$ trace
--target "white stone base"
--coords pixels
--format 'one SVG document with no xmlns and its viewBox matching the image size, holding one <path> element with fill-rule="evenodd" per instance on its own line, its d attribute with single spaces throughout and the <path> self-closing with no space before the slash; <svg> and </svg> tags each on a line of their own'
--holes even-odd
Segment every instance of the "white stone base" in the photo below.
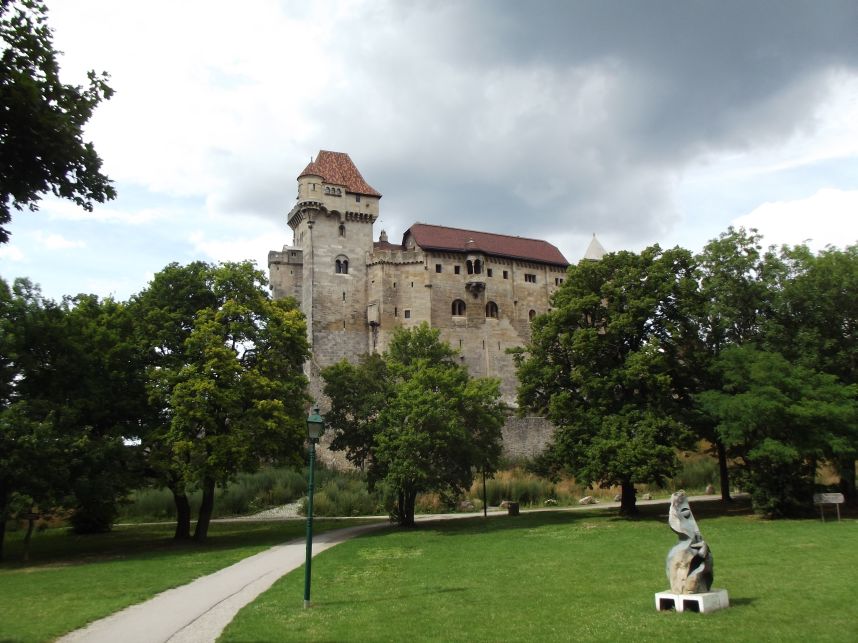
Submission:
<svg viewBox="0 0 858 643">
<path fill-rule="evenodd" d="M 668 591 L 655 593 L 655 604 L 657 611 L 674 610 L 678 612 L 688 611 L 692 612 L 707 613 L 729 607 L 729 599 L 727 589 L 717 589 L 706 593 L 686 594 L 675 594 Z"/>
</svg>

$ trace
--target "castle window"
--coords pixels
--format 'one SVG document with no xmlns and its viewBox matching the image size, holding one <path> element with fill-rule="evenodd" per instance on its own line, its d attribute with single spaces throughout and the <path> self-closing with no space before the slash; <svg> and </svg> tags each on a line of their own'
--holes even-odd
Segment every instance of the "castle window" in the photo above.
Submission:
<svg viewBox="0 0 858 643">
<path fill-rule="evenodd" d="M 488 278 L 493 276 L 493 270 L 490 268 L 488 268 L 486 272 Z"/>
<path fill-rule="evenodd" d="M 410 319 L 411 317 L 411 310 L 409 309 L 405 309 L 404 312 L 404 318 L 406 319 Z"/>
<path fill-rule="evenodd" d="M 343 256 L 339 256 L 335 261 L 335 274 L 348 274 L 348 265 L 349 263 L 347 258 Z"/>
<path fill-rule="evenodd" d="M 473 274 L 474 272 L 473 262 L 470 259 L 466 261 L 467 273 L 469 274 Z"/>
<path fill-rule="evenodd" d="M 462 268 L 458 265 L 457 265 L 455 266 L 454 267 L 454 273 L 458 275 L 459 273 L 460 275 L 460 268 Z"/>
<path fill-rule="evenodd" d="M 326 186 L 325 189 L 325 194 L 330 194 L 331 192 L 331 191 L 330 187 Z"/>
<path fill-rule="evenodd" d="M 529 273 L 525 273 L 525 282 L 530 283 L 536 283 L 536 275 L 534 274 Z"/>
<path fill-rule="evenodd" d="M 316 184 L 315 183 L 311 183 L 311 191 L 315 191 L 316 188 Z"/>
<path fill-rule="evenodd" d="M 344 237 L 345 235 L 346 229 L 344 224 L 340 224 L 339 227 L 339 235 L 340 237 Z"/>
<path fill-rule="evenodd" d="M 466 306 L 464 300 L 457 299 L 452 302 L 452 316 L 464 316 L 466 311 Z"/>
<path fill-rule="evenodd" d="M 528 314 L 529 320 L 532 321 L 533 321 L 536 315 L 536 311 L 532 309 L 531 309 Z"/>
<path fill-rule="evenodd" d="M 442 264 L 436 264 L 435 267 L 435 272 L 437 273 L 441 273 L 442 271 Z"/>
<path fill-rule="evenodd" d="M 503 272 L 503 279 L 508 279 L 508 272 L 509 271 L 505 270 Z"/>
<path fill-rule="evenodd" d="M 356 194 L 355 196 L 355 200 L 356 202 L 360 202 L 361 200 L 361 196 L 360 194 Z"/>
<path fill-rule="evenodd" d="M 394 309 L 394 317 L 398 317 L 398 309 L 396 306 Z"/>
<path fill-rule="evenodd" d="M 486 305 L 486 318 L 493 318 L 497 319 L 499 314 L 498 306 L 495 302 L 489 301 Z"/>
<path fill-rule="evenodd" d="M 482 262 L 479 260 L 475 260 L 474 263 L 474 274 L 481 274 L 482 272 Z"/>
</svg>

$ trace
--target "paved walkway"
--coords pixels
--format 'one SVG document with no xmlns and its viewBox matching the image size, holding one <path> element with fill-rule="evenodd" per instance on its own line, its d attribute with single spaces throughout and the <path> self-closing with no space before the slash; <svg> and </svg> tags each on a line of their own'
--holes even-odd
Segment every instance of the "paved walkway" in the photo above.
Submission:
<svg viewBox="0 0 858 643">
<path fill-rule="evenodd" d="M 58 642 L 113 643 L 199 643 L 215 641 L 239 610 L 271 586 L 278 578 L 303 565 L 306 553 L 306 540 L 300 539 L 270 549 L 242 560 L 233 565 L 179 587 L 165 591 L 145 602 L 129 607 L 60 638 Z M 389 526 L 389 521 L 347 528 L 314 535 L 313 544 L 313 555 L 358 535 Z"/>
<path fill-rule="evenodd" d="M 271 548 L 188 584 L 162 592 L 146 602 L 131 606 L 58 639 L 58 643 L 213 643 L 242 607 L 251 602 L 283 575 L 303 565 L 306 553 L 306 541 L 301 539 Z M 335 530 L 313 536 L 313 555 L 359 535 L 391 526 L 385 517 L 381 522 Z M 615 507 L 620 503 L 609 502 L 595 505 L 525 510 L 529 512 L 550 511 L 573 511 Z M 481 512 L 462 514 L 432 514 L 417 516 L 418 522 L 482 516 Z M 669 499 L 639 500 L 638 505 L 669 503 Z M 717 500 L 720 496 L 694 496 L 691 501 Z M 488 517 L 506 515 L 506 512 L 489 512 Z"/>
</svg>

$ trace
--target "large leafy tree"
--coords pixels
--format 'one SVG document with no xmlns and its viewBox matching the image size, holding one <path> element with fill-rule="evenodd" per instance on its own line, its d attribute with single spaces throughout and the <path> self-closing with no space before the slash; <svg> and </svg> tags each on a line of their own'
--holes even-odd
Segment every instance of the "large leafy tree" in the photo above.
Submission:
<svg viewBox="0 0 858 643">
<path fill-rule="evenodd" d="M 735 229 L 731 227 L 717 238 L 708 242 L 696 259 L 696 274 L 699 281 L 699 291 L 696 298 L 688 298 L 685 311 L 697 331 L 694 336 L 689 335 L 685 360 L 687 368 L 683 380 L 692 396 L 702 391 L 721 388 L 721 370 L 715 367 L 715 363 L 722 351 L 729 347 L 761 343 L 766 320 L 771 309 L 771 283 L 770 272 L 776 269 L 762 254 L 761 237 L 756 230 Z M 711 444 L 718 458 L 722 501 L 731 500 L 728 461 L 731 456 L 716 429 L 717 419 L 708 414 L 698 403 L 687 418 L 697 434 Z"/>
<path fill-rule="evenodd" d="M 721 388 L 700 393 L 699 401 L 707 413 L 717 420 L 716 429 L 720 440 L 735 455 L 741 485 L 750 491 L 755 509 L 774 518 L 800 512 L 808 506 L 817 460 L 827 458 L 854 447 L 858 434 L 858 388 L 854 385 L 844 385 L 837 377 L 794 364 L 778 353 L 764 351 L 750 346 L 736 345 L 722 351 L 714 365 L 720 376 Z"/>
<path fill-rule="evenodd" d="M 169 436 L 173 413 L 170 397 L 180 372 L 189 363 L 190 357 L 186 343 L 192 332 L 198 311 L 216 309 L 220 303 L 212 288 L 212 266 L 203 262 L 193 262 L 186 265 L 170 264 L 157 273 L 145 289 L 133 297 L 130 305 L 136 320 L 137 342 L 145 354 L 146 374 L 149 406 L 141 422 L 141 441 L 146 454 L 147 473 L 159 485 L 164 485 L 172 492 L 176 509 L 175 539 L 190 538 L 191 508 L 182 467 L 178 466 Z"/>
<path fill-rule="evenodd" d="M 776 286 L 773 293 L 773 311 L 768 322 L 766 335 L 767 345 L 782 354 L 792 362 L 809 369 L 834 375 L 844 384 L 858 384 L 858 296 L 858 244 L 842 249 L 829 247 L 815 255 L 804 245 L 782 249 L 777 257 L 770 256 L 768 262 L 781 268 L 776 272 Z M 840 450 L 830 454 L 833 464 L 839 469 L 842 489 L 848 497 L 855 498 L 855 461 L 858 456 L 858 442 L 843 443 Z"/>
<path fill-rule="evenodd" d="M 501 430 L 505 414 L 497 379 L 472 379 L 464 367 L 456 363 L 454 350 L 439 339 L 439 332 L 423 324 L 413 329 L 397 329 L 386 354 L 364 356 L 356 365 L 344 361 L 323 370 L 326 394 L 332 402 L 326 421 L 334 431 L 333 448 L 344 450 L 350 461 L 366 469 L 371 483 L 384 485 L 392 491 L 391 513 L 403 527 L 413 525 L 415 500 L 418 493 L 434 491 L 451 498 L 468 488 L 473 480 L 475 470 L 495 471 L 500 457 Z"/>
<path fill-rule="evenodd" d="M 673 474 L 677 468 L 676 448 L 686 443 L 690 437 L 682 418 L 688 400 L 676 376 L 691 329 L 682 303 L 697 290 L 691 254 L 681 249 L 663 251 L 656 245 L 638 254 L 627 252 L 609 254 L 599 261 L 585 261 L 570 267 L 564 283 L 554 296 L 550 312 L 534 320 L 531 343 L 517 355 L 520 407 L 544 414 L 557 426 L 551 449 L 552 459 L 586 484 L 619 485 L 622 490 L 621 513 L 636 513 L 635 483 L 659 483 Z"/>
<path fill-rule="evenodd" d="M 141 365 L 131 338 L 133 322 L 124 304 L 89 296 L 66 298 L 59 304 L 43 298 L 37 287 L 26 280 L 17 280 L 10 291 L 4 283 L 0 311 L 3 327 L 2 402 L 4 453 L 4 497 L 8 500 L 10 491 L 28 497 L 43 510 L 59 504 L 73 509 L 72 524 L 79 533 L 110 529 L 120 499 L 137 480 L 137 452 L 124 441 L 137 434 L 139 413 L 145 402 Z"/>
<path fill-rule="evenodd" d="M 61 82 L 58 55 L 54 49 L 45 4 L 32 0 L 0 0 L 0 143 L 0 243 L 8 241 L 9 234 L 5 226 L 11 221 L 11 209 L 36 209 L 41 195 L 50 192 L 59 197 L 71 200 L 86 210 L 92 210 L 93 203 L 115 198 L 115 190 L 101 170 L 102 162 L 91 143 L 83 141 L 83 129 L 98 104 L 112 95 L 106 73 L 89 72 L 87 86 L 68 85 Z"/>
<path fill-rule="evenodd" d="M 203 496 L 194 537 L 198 541 L 206 538 L 212 512 L 216 485 L 224 484 L 238 472 L 256 469 L 264 459 L 297 457 L 304 437 L 304 411 L 307 400 L 303 365 L 308 355 L 305 320 L 292 300 L 271 301 L 265 289 L 266 279 L 250 262 L 222 264 L 211 268 L 211 290 L 217 305 L 198 310 L 191 332 L 184 343 L 185 362 L 170 382 L 168 397 L 170 424 L 164 436 L 174 456 L 174 463 L 186 484 L 202 488 Z"/>
</svg>

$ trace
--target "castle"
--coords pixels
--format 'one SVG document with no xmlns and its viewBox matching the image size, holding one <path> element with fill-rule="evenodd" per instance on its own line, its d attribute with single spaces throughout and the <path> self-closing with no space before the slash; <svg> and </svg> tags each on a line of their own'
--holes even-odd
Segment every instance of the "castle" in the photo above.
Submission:
<svg viewBox="0 0 858 643">
<path fill-rule="evenodd" d="M 373 225 L 379 215 L 380 193 L 368 184 L 347 154 L 322 150 L 298 176 L 298 198 L 287 219 L 293 234 L 293 245 L 269 253 L 268 264 L 273 297 L 294 296 L 306 316 L 312 355 L 308 368 L 312 396 L 321 399 L 320 369 L 339 361 L 386 349 L 394 328 L 415 326 L 425 321 L 442 332 L 440 337 L 460 352 L 460 358 L 473 376 L 500 378 L 504 402 L 514 406 L 517 384 L 513 361 L 506 349 L 524 345 L 530 338 L 530 320 L 549 309 L 551 296 L 563 281 L 568 263 L 557 248 L 546 241 L 416 223 L 405 232 L 401 243 L 390 243 L 384 230 L 374 242 Z M 510 418 L 505 434 L 507 454 L 527 456 L 539 451 L 551 430 L 541 418 Z M 603 252 L 595 239 L 587 255 Z M 518 454 L 511 446 L 514 440 L 524 441 Z M 519 431 L 527 434 L 514 438 L 506 433 Z"/>
</svg>

